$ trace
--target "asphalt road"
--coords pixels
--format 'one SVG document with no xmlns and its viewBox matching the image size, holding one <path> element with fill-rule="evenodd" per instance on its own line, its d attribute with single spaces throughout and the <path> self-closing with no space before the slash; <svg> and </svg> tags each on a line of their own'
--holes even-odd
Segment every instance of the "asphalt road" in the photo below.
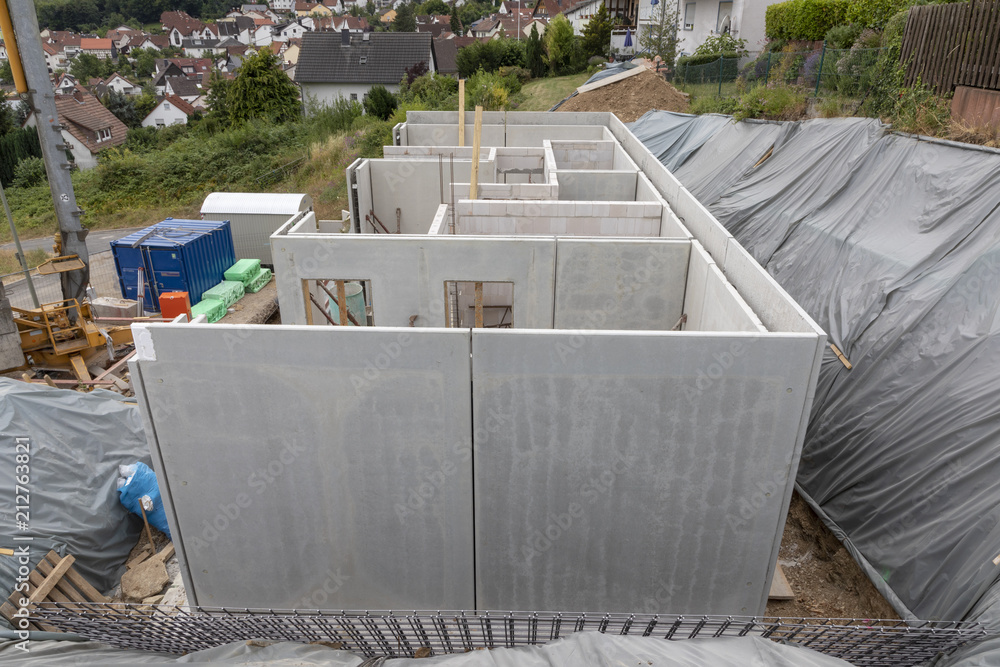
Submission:
<svg viewBox="0 0 1000 667">
<path fill-rule="evenodd" d="M 101 230 L 91 231 L 87 237 L 87 245 L 89 253 L 108 251 L 110 242 L 144 228 L 142 227 L 108 230 Z M 53 240 L 52 235 L 48 236 L 30 239 L 22 239 L 21 243 L 23 250 L 27 252 L 41 247 L 50 253 Z M 15 244 L 12 242 L 1 245 L 0 249 L 12 251 L 16 250 Z"/>
<path fill-rule="evenodd" d="M 93 260 L 91 264 L 91 283 L 97 290 L 99 295 L 109 294 L 118 295 L 117 281 L 114 275 L 114 265 L 109 254 L 100 255 L 100 260 Z M 110 241 L 117 240 L 143 227 L 109 230 L 98 230 L 90 232 L 87 237 L 88 252 L 93 256 L 110 250 Z M 40 276 L 33 275 L 34 287 L 41 303 L 53 302 L 62 299 L 59 275 Z M 33 307 L 25 280 L 21 279 L 4 285 L 6 296 L 14 306 L 25 308 Z M 38 248 L 51 252 L 52 236 L 22 240 L 22 247 L 25 252 Z M 13 243 L 1 245 L 0 248 L 12 251 L 16 249 Z"/>
</svg>

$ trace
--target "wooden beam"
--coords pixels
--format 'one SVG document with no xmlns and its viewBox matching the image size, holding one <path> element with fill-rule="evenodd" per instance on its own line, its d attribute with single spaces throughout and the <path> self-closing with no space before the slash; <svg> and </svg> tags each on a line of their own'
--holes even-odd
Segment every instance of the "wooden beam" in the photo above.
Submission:
<svg viewBox="0 0 1000 667">
<path fill-rule="evenodd" d="M 459 98 L 458 109 L 458 145 L 463 148 L 465 144 L 465 119 L 464 115 L 465 109 L 465 79 L 459 79 L 459 90 L 458 94 Z"/>
<path fill-rule="evenodd" d="M 74 563 L 75 559 L 72 555 L 66 555 L 59 562 L 45 578 L 42 584 L 34 591 L 29 599 L 30 603 L 33 604 L 44 600 L 55 587 L 58 582 Z"/>
<path fill-rule="evenodd" d="M 475 328 L 483 328 L 484 324 L 483 297 L 483 282 L 475 282 Z"/>
<path fill-rule="evenodd" d="M 308 325 L 313 325 L 312 303 L 315 303 L 315 299 L 311 293 L 308 281 L 303 279 L 302 285 L 304 301 L 304 305 L 306 312 L 306 321 Z M 324 308 L 320 308 L 321 311 L 325 312 Z"/>
<path fill-rule="evenodd" d="M 794 600 L 796 597 L 786 577 L 780 564 L 776 564 L 775 572 L 771 585 L 768 598 L 772 600 Z"/>
<path fill-rule="evenodd" d="M 478 181 L 481 143 L 482 117 L 483 109 L 481 106 L 476 106 L 475 111 L 474 139 L 473 144 L 472 166 L 470 184 L 470 194 L 469 198 L 474 200 L 478 198 Z"/>
<path fill-rule="evenodd" d="M 337 303 L 339 311 L 339 323 L 344 326 L 347 326 L 348 321 L 348 312 L 346 298 L 345 281 L 341 280 L 336 280 L 335 282 L 337 294 Z"/>
</svg>

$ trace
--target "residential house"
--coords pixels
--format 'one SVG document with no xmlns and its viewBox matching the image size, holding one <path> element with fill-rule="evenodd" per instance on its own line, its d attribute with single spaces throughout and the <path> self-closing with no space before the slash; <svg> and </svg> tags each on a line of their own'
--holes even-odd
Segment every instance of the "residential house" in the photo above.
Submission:
<svg viewBox="0 0 1000 667">
<path fill-rule="evenodd" d="M 717 0 L 690 0 L 679 3 L 681 14 L 678 33 L 678 48 L 683 53 L 693 53 L 696 48 L 708 38 L 724 33 L 730 33 L 733 37 L 746 40 L 748 50 L 761 50 L 766 41 L 765 32 L 765 11 L 768 6 L 781 0 L 729 0 L 721 2 Z"/>
<path fill-rule="evenodd" d="M 272 37 L 272 41 L 286 41 L 293 39 L 302 38 L 306 33 L 311 32 L 298 22 L 292 22 L 274 26 Z"/>
<path fill-rule="evenodd" d="M 570 21 L 576 34 L 582 34 L 583 30 L 589 22 L 591 16 L 597 13 L 606 0 L 538 0 L 532 12 L 533 17 L 549 20 L 561 13 Z M 626 0 L 633 12 L 638 0 Z M 609 12 L 611 8 L 609 4 Z"/>
<path fill-rule="evenodd" d="M 423 62 L 432 73 L 436 69 L 432 37 L 426 33 L 381 32 L 357 34 L 344 30 L 339 33 L 315 32 L 304 35 L 294 78 L 302 87 L 303 99 L 322 105 L 330 104 L 339 97 L 361 101 L 373 85 L 381 84 L 394 93 L 399 90 L 399 84 L 407 69 Z"/>
<path fill-rule="evenodd" d="M 217 37 L 213 27 L 194 18 L 182 11 L 169 11 L 161 13 L 161 22 L 164 32 L 168 35 L 170 44 L 176 47 L 182 47 L 184 39 L 208 39 Z"/>
<path fill-rule="evenodd" d="M 8 58 L 6 46 L 1 38 L 0 40 L 0 60 L 7 60 Z"/>
<path fill-rule="evenodd" d="M 332 16 L 333 13 L 331 9 L 322 4 L 314 2 L 304 2 L 300 1 L 295 3 L 295 12 L 298 17 L 313 16 Z"/>
<path fill-rule="evenodd" d="M 255 29 L 252 35 L 250 46 L 268 46 L 273 40 L 273 32 L 275 24 L 268 19 L 255 19 Z"/>
<path fill-rule="evenodd" d="M 94 96 L 77 86 L 72 91 L 55 95 L 55 102 L 64 144 L 72 155 L 74 163 L 81 169 L 93 168 L 97 163 L 97 157 L 100 152 L 114 146 L 122 144 L 126 138 L 128 128 Z M 26 121 L 25 126 L 37 126 L 37 116 L 32 112 Z"/>
<path fill-rule="evenodd" d="M 446 15 L 418 15 L 415 17 L 416 21 L 417 32 L 425 32 L 431 34 L 435 39 L 443 34 L 451 32 L 450 21 L 450 16 Z"/>
<path fill-rule="evenodd" d="M 62 74 L 57 80 L 53 87 L 56 94 L 71 94 L 77 87 L 77 81 L 74 76 L 67 72 Z"/>
<path fill-rule="evenodd" d="M 49 72 L 52 73 L 58 69 L 66 69 L 68 64 L 62 52 L 57 49 L 54 45 L 47 42 L 43 42 L 42 46 Z"/>
<path fill-rule="evenodd" d="M 141 35 L 132 38 L 121 50 L 124 53 L 128 54 L 137 49 L 150 49 L 162 51 L 170 46 L 169 37 L 165 35 Z"/>
<path fill-rule="evenodd" d="M 185 56 L 191 58 L 212 58 L 225 53 L 225 47 L 219 39 L 203 39 L 193 38 L 183 40 L 182 45 L 183 51 Z M 234 39 L 232 43 L 238 43 Z"/>
<path fill-rule="evenodd" d="M 204 86 L 200 82 L 184 77 L 172 77 L 165 77 L 163 93 L 166 96 L 174 95 L 179 97 L 189 103 L 193 104 L 207 92 L 207 80 Z"/>
<path fill-rule="evenodd" d="M 508 14 L 500 17 L 500 28 L 496 36 L 518 39 L 526 39 L 530 37 L 532 26 L 536 26 L 539 37 L 543 34 L 548 23 L 547 19 L 535 17 L 531 16 L 530 12 L 526 11 L 519 14 Z"/>
<path fill-rule="evenodd" d="M 140 95 L 142 91 L 141 87 L 131 82 L 116 72 L 112 74 L 105 80 L 99 81 L 95 87 L 95 94 L 101 99 L 108 91 L 113 90 L 117 93 L 132 96 Z"/>
<path fill-rule="evenodd" d="M 270 5 L 272 10 L 280 15 L 295 13 L 295 0 L 271 0 Z"/>
<path fill-rule="evenodd" d="M 112 39 L 102 38 L 82 38 L 80 45 L 80 53 L 92 55 L 100 59 L 117 59 L 118 53 L 116 45 Z"/>
<path fill-rule="evenodd" d="M 253 19 L 245 16 L 233 17 L 235 18 L 221 19 L 215 24 L 218 37 L 221 39 L 228 37 L 233 39 L 244 45 L 250 45 L 256 27 Z"/>
<path fill-rule="evenodd" d="M 156 106 L 141 122 L 142 127 L 163 127 L 187 123 L 188 118 L 197 111 L 190 103 L 175 95 L 170 95 L 161 100 Z"/>
<path fill-rule="evenodd" d="M 340 17 L 332 17 L 330 24 L 330 30 L 337 32 L 347 29 L 352 33 L 360 34 L 369 30 L 370 27 L 367 20 L 362 17 L 355 17 L 348 15 Z"/>
</svg>

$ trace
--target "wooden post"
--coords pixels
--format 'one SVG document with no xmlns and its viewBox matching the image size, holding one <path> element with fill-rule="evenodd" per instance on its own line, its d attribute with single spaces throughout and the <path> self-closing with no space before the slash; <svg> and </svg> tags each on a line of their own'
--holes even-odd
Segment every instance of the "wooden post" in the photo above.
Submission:
<svg viewBox="0 0 1000 667">
<path fill-rule="evenodd" d="M 310 290 L 309 284 L 307 280 L 303 280 L 302 285 L 304 304 L 306 316 L 306 321 L 309 326 L 314 324 L 313 320 L 312 305 L 313 297 Z"/>
<path fill-rule="evenodd" d="M 347 326 L 348 321 L 348 312 L 346 299 L 345 284 L 344 280 L 336 280 L 337 300 L 339 311 L 339 323 L 343 326 Z"/>
<path fill-rule="evenodd" d="M 482 118 L 483 108 L 480 106 L 475 106 L 475 117 L 473 151 L 470 184 L 470 199 L 474 200 L 478 198 L 478 177 L 480 157 Z"/>
<path fill-rule="evenodd" d="M 483 328 L 484 324 L 483 311 L 483 282 L 475 282 L 475 328 Z"/>
<path fill-rule="evenodd" d="M 458 107 L 458 145 L 462 148 L 465 144 L 465 120 L 464 116 L 465 108 L 465 84 L 464 79 L 459 79 L 459 90 L 458 94 L 459 98 Z"/>
</svg>

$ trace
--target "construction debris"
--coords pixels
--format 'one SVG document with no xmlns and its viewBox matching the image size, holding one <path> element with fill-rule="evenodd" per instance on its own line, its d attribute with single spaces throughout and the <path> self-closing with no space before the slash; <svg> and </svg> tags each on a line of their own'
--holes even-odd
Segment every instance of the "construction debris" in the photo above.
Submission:
<svg viewBox="0 0 1000 667">
<path fill-rule="evenodd" d="M 42 602 L 109 602 L 108 598 L 100 594 L 73 566 L 76 559 L 71 554 L 61 558 L 55 551 L 50 550 L 29 575 L 26 590 L 15 589 L 0 607 L 0 613 L 14 628 L 22 630 L 29 629 L 56 630 L 55 628 L 42 624 L 25 623 L 25 609 L 30 611 L 33 606 Z"/>
</svg>

